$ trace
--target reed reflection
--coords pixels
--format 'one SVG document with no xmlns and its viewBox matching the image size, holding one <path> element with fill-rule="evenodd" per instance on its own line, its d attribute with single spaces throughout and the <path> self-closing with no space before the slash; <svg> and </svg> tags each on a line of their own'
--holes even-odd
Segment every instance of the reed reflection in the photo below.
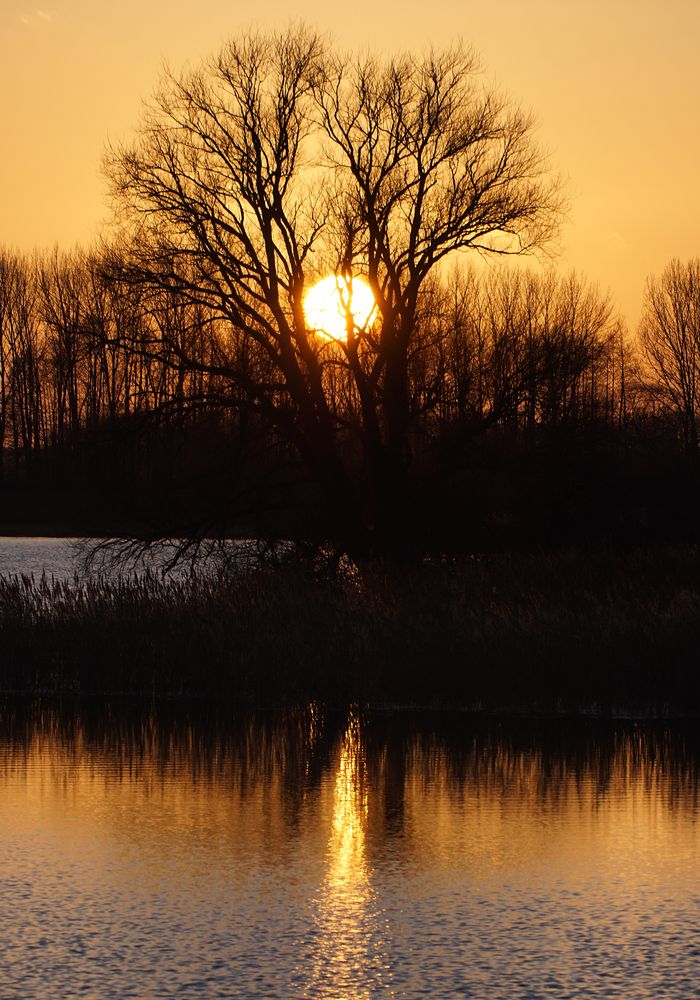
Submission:
<svg viewBox="0 0 700 1000">
<path fill-rule="evenodd" d="M 95 797 L 106 797 L 118 786 L 131 789 L 145 800 L 174 792 L 226 799 L 232 809 L 253 806 L 263 790 L 268 806 L 274 799 L 283 834 L 289 836 L 325 808 L 325 789 L 333 788 L 329 870 L 338 878 L 366 869 L 366 838 L 369 813 L 375 830 L 410 843 L 412 824 L 406 825 L 406 811 L 437 797 L 458 812 L 465 796 L 550 813 L 582 808 L 596 812 L 610 797 L 645 796 L 672 811 L 684 809 L 694 813 L 700 806 L 700 738 L 692 726 L 605 724 L 587 726 L 554 723 L 544 726 L 408 718 L 374 719 L 368 731 L 355 713 L 345 720 L 326 716 L 316 707 L 276 714 L 248 714 L 222 720 L 187 715 L 69 712 L 52 709 L 9 710 L 0 706 L 0 784 L 39 784 L 58 793 L 88 784 Z"/>
<path fill-rule="evenodd" d="M 47 830 L 64 823 L 66 816 L 97 833 L 114 835 L 152 854 L 173 852 L 194 857 L 194 847 L 242 864 L 250 853 L 282 861 L 303 835 L 308 850 L 322 855 L 325 844 L 308 819 L 315 814 L 322 777 L 328 773 L 332 748 L 338 744 L 338 726 L 326 725 L 316 706 L 286 713 L 242 715 L 223 719 L 193 712 L 94 710 L 62 711 L 54 707 L 0 706 L 0 803 L 10 804 L 13 825 Z"/>
</svg>

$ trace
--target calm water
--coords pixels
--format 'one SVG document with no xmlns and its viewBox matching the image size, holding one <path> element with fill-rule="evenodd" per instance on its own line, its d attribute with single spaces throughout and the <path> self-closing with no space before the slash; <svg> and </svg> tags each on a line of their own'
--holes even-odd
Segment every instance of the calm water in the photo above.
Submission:
<svg viewBox="0 0 700 1000">
<path fill-rule="evenodd" d="M 215 719 L 197 716 L 70 713 L 9 705 L 0 714 L 0 995 L 4 997 L 453 997 L 498 998 L 567 997 L 684 998 L 700 996 L 700 746 L 691 729 L 593 723 L 478 724 L 464 717 L 324 716 L 314 709 L 285 715 Z"/>
<path fill-rule="evenodd" d="M 175 567 L 170 565 L 176 552 L 176 545 L 164 543 L 145 556 L 123 559 L 121 563 L 113 561 L 117 551 L 93 552 L 99 539 L 25 537 L 0 537 L 0 576 L 33 576 L 38 579 L 44 574 L 50 578 L 73 581 L 74 579 L 85 580 L 92 576 L 141 573 L 148 569 L 157 573 L 164 572 L 169 575 L 189 573 L 191 564 L 187 561 Z M 227 542 L 224 552 L 229 559 L 246 559 L 255 549 L 254 542 Z M 195 564 L 200 571 L 205 565 L 214 568 L 220 564 L 221 552 L 217 547 L 208 553 L 204 548 Z"/>
<path fill-rule="evenodd" d="M 0 576 L 21 575 L 34 575 L 37 579 L 45 572 L 47 576 L 59 579 L 73 579 L 74 576 L 83 574 L 87 549 L 85 543 L 77 539 L 29 537 L 0 537 Z"/>
</svg>

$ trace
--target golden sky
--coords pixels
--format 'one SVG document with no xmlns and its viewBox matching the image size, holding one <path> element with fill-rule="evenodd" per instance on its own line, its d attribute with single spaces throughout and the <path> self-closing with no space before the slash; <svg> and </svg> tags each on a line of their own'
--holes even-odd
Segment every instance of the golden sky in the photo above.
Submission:
<svg viewBox="0 0 700 1000">
<path fill-rule="evenodd" d="M 360 0 L 336 5 L 300 0 L 292 8 L 282 0 L 261 0 L 251 5 L 219 0 L 42 0 L 39 8 L 20 0 L 0 0 L 0 86 L 4 140 L 0 160 L 0 244 L 19 249 L 90 242 L 107 213 L 100 163 L 105 141 L 124 138 L 139 118 L 141 100 L 151 95 L 165 61 L 176 69 L 216 50 L 225 39 L 254 23 L 262 28 L 287 26 L 291 14 L 331 34 L 341 47 L 423 50 L 429 44 L 443 48 L 459 36 L 481 55 L 486 77 L 538 116 L 540 141 L 549 150 L 553 166 L 567 178 L 571 209 L 562 236 L 561 268 L 576 267 L 611 293 L 633 329 L 637 322 L 646 275 L 659 272 L 674 255 L 684 260 L 700 255 L 700 197 L 697 190 L 700 155 L 700 0 L 455 0 Z"/>
</svg>

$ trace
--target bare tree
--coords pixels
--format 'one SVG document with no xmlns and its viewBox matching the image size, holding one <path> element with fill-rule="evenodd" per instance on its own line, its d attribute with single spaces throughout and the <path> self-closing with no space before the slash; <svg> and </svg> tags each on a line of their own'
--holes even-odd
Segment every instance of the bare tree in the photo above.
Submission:
<svg viewBox="0 0 700 1000">
<path fill-rule="evenodd" d="M 206 310 L 221 323 L 217 347 L 203 367 L 295 447 L 334 516 L 336 539 L 355 548 L 400 549 L 410 536 L 410 430 L 415 414 L 409 383 L 409 363 L 418 333 L 421 298 L 435 269 L 452 253 L 470 248 L 487 253 L 519 253 L 544 245 L 554 233 L 561 205 L 559 189 L 535 143 L 531 118 L 481 84 L 473 56 L 458 46 L 447 52 L 385 60 L 335 56 L 314 33 L 299 27 L 280 35 L 250 35 L 227 44 L 218 56 L 191 73 L 166 76 L 132 144 L 112 149 L 105 160 L 128 248 L 128 278 L 158 293 L 165 289 Z M 367 277 L 379 308 L 376 324 L 358 330 L 348 312 L 347 340 L 330 343 L 307 328 L 302 302 L 310 281 L 330 271 L 349 287 L 353 274 Z M 163 354 L 192 369 L 202 365 L 181 343 L 169 342 Z"/>
<path fill-rule="evenodd" d="M 684 447 L 695 461 L 698 456 L 698 411 L 700 407 L 700 258 L 684 263 L 675 258 L 665 269 L 659 280 L 652 276 L 648 279 L 639 336 L 642 351 L 652 377 L 652 391 L 674 410 L 680 420 Z"/>
<path fill-rule="evenodd" d="M 12 443 L 15 475 L 24 474 L 36 464 L 42 447 L 47 443 L 46 413 L 42 393 L 41 374 L 44 361 L 43 333 L 37 306 L 36 273 L 35 262 L 19 255 L 3 253 L 0 260 L 0 375 L 2 382 L 0 397 L 0 417 L 4 444 L 8 437 Z"/>
<path fill-rule="evenodd" d="M 13 329 L 16 323 L 17 295 L 20 284 L 21 265 L 17 257 L 4 249 L 0 254 L 0 480 L 5 477 L 5 451 L 8 443 L 6 439 L 10 428 L 10 412 L 11 408 L 10 391 L 10 376 L 12 361 L 12 342 L 14 333 Z"/>
<path fill-rule="evenodd" d="M 563 278 L 551 270 L 539 273 L 521 270 L 498 269 L 482 274 L 463 268 L 453 270 L 448 283 L 437 290 L 439 313 L 428 376 L 421 374 L 422 381 L 435 381 L 437 406 L 442 422 L 460 422 L 478 432 L 494 425 L 507 425 L 527 432 L 596 419 L 617 420 L 622 379 L 619 360 L 620 322 L 614 315 L 610 301 L 575 273 Z"/>
</svg>

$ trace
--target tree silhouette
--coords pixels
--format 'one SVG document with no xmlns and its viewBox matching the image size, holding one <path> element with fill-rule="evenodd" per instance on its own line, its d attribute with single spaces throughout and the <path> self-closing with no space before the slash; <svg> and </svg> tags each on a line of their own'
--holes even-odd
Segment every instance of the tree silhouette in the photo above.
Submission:
<svg viewBox="0 0 700 1000">
<path fill-rule="evenodd" d="M 444 259 L 468 248 L 487 254 L 517 254 L 546 244 L 554 234 L 561 207 L 560 190 L 534 140 L 532 118 L 482 84 L 474 56 L 462 48 L 383 60 L 337 55 L 314 32 L 297 27 L 283 34 L 252 34 L 231 42 L 194 72 L 166 75 L 131 144 L 110 149 L 105 163 L 119 215 L 121 240 L 114 264 L 122 279 L 140 285 L 145 301 L 168 293 L 205 311 L 216 321 L 217 340 L 205 364 L 162 329 L 161 353 L 187 369 L 204 368 L 298 452 L 310 478 L 322 495 L 334 539 L 354 551 L 400 551 L 409 545 L 412 531 L 411 474 L 411 429 L 419 408 L 409 389 L 409 367 L 419 335 L 422 298 Z M 368 279 L 377 303 L 377 320 L 360 330 L 348 315 L 347 340 L 330 342 L 308 328 L 302 303 L 309 286 L 325 273 L 335 273 L 348 289 L 354 274 Z"/>
<path fill-rule="evenodd" d="M 653 378 L 653 390 L 676 414 L 680 420 L 684 447 L 694 462 L 698 460 L 698 411 L 700 407 L 700 258 L 684 263 L 675 258 L 667 266 L 659 279 L 652 277 L 648 280 L 640 329 L 640 344 Z"/>
</svg>

